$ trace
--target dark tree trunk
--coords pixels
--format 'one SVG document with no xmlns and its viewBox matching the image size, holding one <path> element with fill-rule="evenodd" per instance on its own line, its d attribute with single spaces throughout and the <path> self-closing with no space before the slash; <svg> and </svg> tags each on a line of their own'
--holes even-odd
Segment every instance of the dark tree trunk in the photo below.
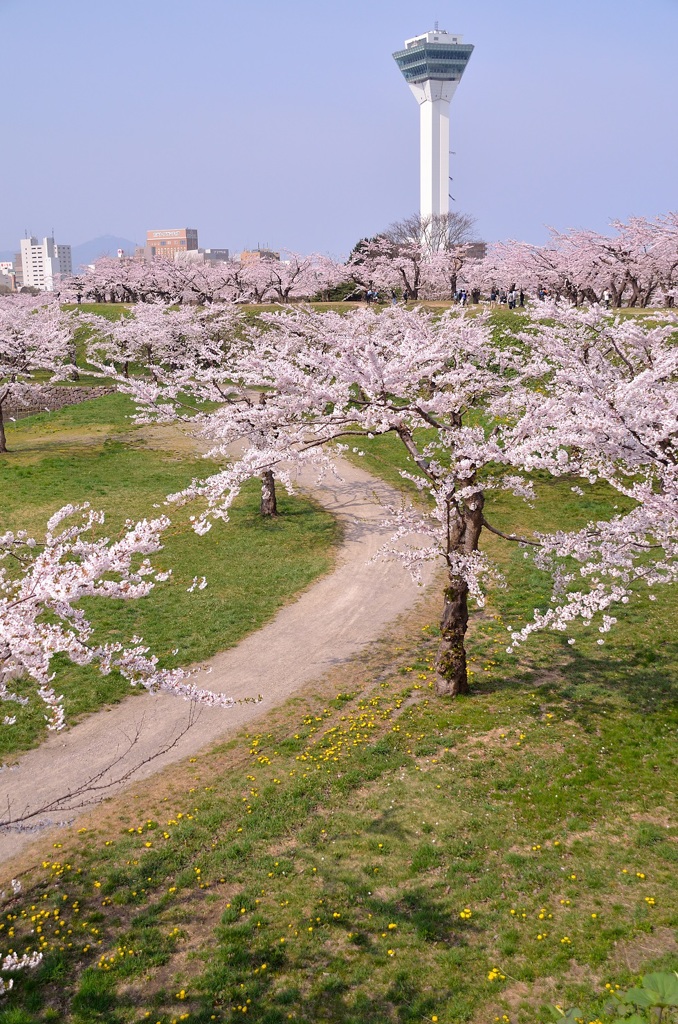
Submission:
<svg viewBox="0 0 678 1024">
<path fill-rule="evenodd" d="M 441 621 L 441 638 L 436 660 L 437 677 L 435 689 L 436 695 L 452 697 L 469 692 L 465 644 L 465 637 L 468 621 L 468 587 L 464 579 L 451 570 L 444 593 L 444 606 Z M 470 555 L 477 550 L 483 522 L 484 498 L 482 492 L 478 492 L 471 503 L 453 518 L 449 538 L 449 546 L 452 553 Z"/>
<path fill-rule="evenodd" d="M 469 693 L 465 647 L 464 643 L 468 620 L 468 588 L 465 582 L 458 576 L 451 577 L 444 593 L 444 606 L 441 622 L 441 639 L 436 661 L 437 676 L 435 689 L 436 695 L 453 696 Z"/>
<path fill-rule="evenodd" d="M 4 424 L 4 418 L 2 406 L 0 403 L 0 453 L 7 453 L 6 438 Z"/>
<path fill-rule="evenodd" d="M 277 505 L 274 474 L 272 470 L 267 470 L 262 475 L 262 485 L 260 511 L 262 516 L 277 516 Z"/>
<path fill-rule="evenodd" d="M 80 381 L 80 377 L 77 365 L 77 348 L 74 342 L 69 347 L 69 355 L 73 368 L 68 378 L 75 381 Z"/>
</svg>

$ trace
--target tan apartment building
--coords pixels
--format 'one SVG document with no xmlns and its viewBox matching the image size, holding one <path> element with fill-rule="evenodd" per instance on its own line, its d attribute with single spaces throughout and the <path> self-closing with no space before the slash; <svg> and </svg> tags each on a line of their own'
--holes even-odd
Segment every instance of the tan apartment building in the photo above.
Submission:
<svg viewBox="0 0 678 1024">
<path fill-rule="evenodd" d="M 266 248 L 258 248 L 254 250 L 245 250 L 240 253 L 240 262 L 247 264 L 256 263 L 264 261 L 274 261 L 276 262 L 280 260 L 280 253 Z"/>
<path fill-rule="evenodd" d="M 147 257 L 159 257 L 174 259 L 176 254 L 198 249 L 198 234 L 197 229 L 185 228 L 181 229 L 155 229 L 147 231 L 146 242 Z"/>
</svg>

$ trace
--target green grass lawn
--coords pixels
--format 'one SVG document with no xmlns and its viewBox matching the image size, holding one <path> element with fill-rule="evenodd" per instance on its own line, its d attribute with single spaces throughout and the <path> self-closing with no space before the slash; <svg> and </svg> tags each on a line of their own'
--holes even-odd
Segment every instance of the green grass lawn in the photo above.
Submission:
<svg viewBox="0 0 678 1024">
<path fill-rule="evenodd" d="M 41 948 L 46 958 L 37 972 L 21 975 L 0 1009 L 0 1024 L 64 1021 L 68 1024 L 209 1024 L 248 1020 L 264 1024 L 429 1024 L 541 1024 L 553 1019 L 553 1004 L 583 1006 L 586 1022 L 602 1019 L 607 985 L 628 985 L 648 970 L 678 967 L 676 872 L 678 861 L 675 772 L 677 709 L 676 600 L 665 593 L 653 604 L 642 592 L 617 613 L 619 624 L 602 640 L 595 626 L 574 628 L 574 648 L 560 634 L 538 634 L 516 654 L 507 655 L 507 628 L 521 624 L 548 595 L 548 579 L 524 560 L 522 549 L 485 534 L 484 542 L 508 581 L 490 592 L 487 608 L 472 612 L 468 639 L 472 695 L 452 701 L 436 700 L 432 692 L 440 597 L 434 593 L 395 632 L 268 716 L 256 734 L 245 734 L 148 781 L 41 849 L 41 866 L 25 874 L 24 895 L 8 900 L 0 921 L 0 952 Z M 487 517 L 503 530 L 571 528 L 621 503 L 599 484 L 576 499 L 567 482 L 538 479 L 535 510 L 507 494 L 488 494 Z M 115 410 L 119 398 L 101 401 L 107 431 L 90 442 L 93 451 L 110 444 L 154 460 L 161 492 L 174 455 L 144 448 Z M 389 436 L 364 443 L 360 465 L 407 489 L 396 470 L 407 464 Z M 230 530 L 261 528 L 253 509 L 230 527 L 197 542 L 211 561 Z M 66 440 L 83 430 L 71 421 L 50 442 L 74 456 Z M 33 500 L 43 513 L 50 492 L 36 483 Z M 36 457 L 28 430 L 24 469 Z M 105 489 L 109 473 L 90 482 Z"/>
<path fill-rule="evenodd" d="M 575 654 L 556 637 L 544 637 L 537 657 L 517 663 L 506 655 L 501 609 L 474 617 L 472 653 L 478 671 L 472 697 L 451 702 L 435 701 L 430 690 L 435 647 L 434 602 L 392 641 L 375 645 L 311 694 L 291 701 L 260 728 L 155 780 L 42 852 L 43 865 L 25 880 L 26 896 L 12 901 L 1 920 L 12 949 L 42 947 L 46 962 L 36 973 L 22 977 L 0 1013 L 1 1024 L 41 1021 L 205 1024 L 210 1021 L 305 1022 L 488 1022 L 506 1016 L 512 1024 L 548 1021 L 551 1004 L 583 1005 L 593 1021 L 605 996 L 605 984 L 626 984 L 646 969 L 676 966 L 675 870 L 678 857 L 672 768 L 677 708 L 666 687 L 677 666 L 668 646 L 673 619 L 666 607 L 650 622 L 645 608 L 617 628 L 604 658 L 592 637 Z"/>
<path fill-rule="evenodd" d="M 86 604 L 100 638 L 117 641 L 141 634 L 166 666 L 191 664 L 237 643 L 245 634 L 262 625 L 284 603 L 330 567 L 337 530 L 333 519 L 304 497 L 280 496 L 281 517 L 265 522 L 258 514 L 259 488 L 256 482 L 247 487 L 234 509 L 230 525 L 216 524 L 207 539 L 196 536 L 189 524 L 190 509 L 169 508 L 172 525 L 166 537 L 164 550 L 154 557 L 154 564 L 174 570 L 172 578 L 140 601 L 91 600 Z M 3 495 L 0 530 L 23 528 L 40 536 L 50 515 L 62 505 L 87 501 L 107 513 L 104 535 L 115 536 L 128 518 L 145 518 L 157 513 L 153 505 L 216 466 L 192 455 L 190 441 L 177 453 L 162 433 L 150 448 L 145 433 L 130 423 L 131 403 L 123 396 L 113 395 L 21 421 L 8 431 L 9 453 L 0 459 L 0 491 Z M 59 660 L 56 686 L 64 695 L 68 721 L 134 692 L 117 674 L 102 676 L 93 668 L 78 668 Z M 4 756 L 36 743 L 44 733 L 43 709 L 33 700 L 26 708 L 16 707 L 17 725 L 0 730 L 0 754 Z M 186 592 L 194 576 L 205 576 L 209 585 L 204 591 Z"/>
</svg>

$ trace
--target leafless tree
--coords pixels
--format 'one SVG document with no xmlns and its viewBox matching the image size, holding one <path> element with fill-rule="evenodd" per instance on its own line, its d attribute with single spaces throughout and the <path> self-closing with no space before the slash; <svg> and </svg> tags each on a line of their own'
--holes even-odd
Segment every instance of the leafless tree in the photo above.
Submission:
<svg viewBox="0 0 678 1024">
<path fill-rule="evenodd" d="M 422 218 L 420 214 L 414 214 L 393 223 L 383 232 L 382 236 L 397 245 L 411 243 L 423 243 L 430 251 L 451 250 L 473 241 L 473 234 L 476 220 L 473 216 L 454 211 L 444 215 L 434 215 Z"/>
</svg>

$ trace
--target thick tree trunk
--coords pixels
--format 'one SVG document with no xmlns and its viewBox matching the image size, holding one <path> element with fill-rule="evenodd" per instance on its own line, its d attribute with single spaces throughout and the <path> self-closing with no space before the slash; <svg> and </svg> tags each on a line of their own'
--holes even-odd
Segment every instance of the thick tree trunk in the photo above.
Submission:
<svg viewBox="0 0 678 1024">
<path fill-rule="evenodd" d="M 68 378 L 75 381 L 81 380 L 77 366 L 77 348 L 74 342 L 69 347 L 69 357 L 73 366 L 73 369 Z"/>
<path fill-rule="evenodd" d="M 262 484 L 260 510 L 262 516 L 277 516 L 277 505 L 274 474 L 271 470 L 267 470 L 262 475 Z"/>
<path fill-rule="evenodd" d="M 451 577 L 444 593 L 444 607 L 441 622 L 441 639 L 436 661 L 437 677 L 435 687 L 436 694 L 442 696 L 454 696 L 469 693 L 465 646 L 465 636 L 468 620 L 468 587 L 461 577 Z"/>
<path fill-rule="evenodd" d="M 452 697 L 469 692 L 465 643 L 465 638 L 468 622 L 468 587 L 464 579 L 451 569 L 444 593 L 444 606 L 441 621 L 441 638 L 436 659 L 437 676 L 435 689 L 436 695 Z M 452 516 L 449 537 L 449 548 L 451 555 L 457 554 L 470 555 L 477 550 L 483 523 L 484 496 L 480 490 L 463 510 L 457 510 L 456 515 Z"/>
<path fill-rule="evenodd" d="M 0 403 L 0 453 L 7 453 L 6 438 L 4 424 L 4 418 L 2 406 Z"/>
</svg>

